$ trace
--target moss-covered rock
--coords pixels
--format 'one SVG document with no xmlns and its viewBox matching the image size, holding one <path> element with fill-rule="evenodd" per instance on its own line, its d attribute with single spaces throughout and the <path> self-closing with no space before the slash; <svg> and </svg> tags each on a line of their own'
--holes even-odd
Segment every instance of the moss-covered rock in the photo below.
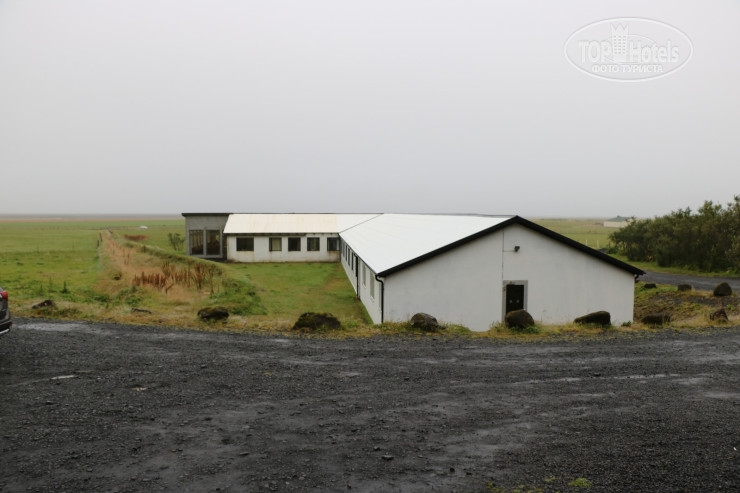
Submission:
<svg viewBox="0 0 740 493">
<path fill-rule="evenodd" d="M 535 324 L 533 317 L 527 311 L 522 309 L 523 310 L 515 310 L 510 312 L 506 314 L 505 319 L 505 323 L 507 327 L 514 329 L 522 329 L 534 326 Z"/>
<path fill-rule="evenodd" d="M 341 324 L 336 317 L 329 313 L 322 313 L 308 312 L 300 315 L 293 327 L 293 330 L 305 331 L 305 332 L 325 329 L 332 330 L 337 330 L 341 328 Z"/>
<path fill-rule="evenodd" d="M 722 282 L 715 287 L 713 291 L 714 296 L 723 297 L 732 295 L 732 289 L 727 282 Z"/>
<path fill-rule="evenodd" d="M 436 318 L 426 313 L 415 313 L 411 318 L 408 323 L 413 327 L 420 330 L 428 332 L 436 332 L 445 328 L 437 322 Z"/>
<path fill-rule="evenodd" d="M 611 320 L 609 311 L 596 311 L 598 312 L 593 312 L 575 319 L 573 323 L 581 325 L 590 324 L 599 325 L 603 327 L 607 327 L 611 325 Z"/>
<path fill-rule="evenodd" d="M 202 309 L 198 311 L 198 317 L 205 321 L 209 321 L 224 320 L 229 317 L 229 313 L 227 309 L 223 307 L 218 306 L 214 307 L 207 307 Z"/>
</svg>

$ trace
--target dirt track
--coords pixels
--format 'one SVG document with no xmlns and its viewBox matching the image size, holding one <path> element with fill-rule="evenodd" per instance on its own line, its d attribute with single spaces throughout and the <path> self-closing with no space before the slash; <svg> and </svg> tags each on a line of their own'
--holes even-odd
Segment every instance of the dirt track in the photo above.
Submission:
<svg viewBox="0 0 740 493">
<path fill-rule="evenodd" d="M 740 328 L 714 330 L 704 334 L 666 333 L 541 343 L 498 343 L 484 340 L 383 338 L 360 340 L 334 340 L 204 333 L 146 327 L 20 320 L 13 332 L 0 341 L 0 451 L 0 491 L 510 491 L 521 486 L 536 491 L 622 492 L 627 491 L 739 491 L 740 484 Z"/>
</svg>

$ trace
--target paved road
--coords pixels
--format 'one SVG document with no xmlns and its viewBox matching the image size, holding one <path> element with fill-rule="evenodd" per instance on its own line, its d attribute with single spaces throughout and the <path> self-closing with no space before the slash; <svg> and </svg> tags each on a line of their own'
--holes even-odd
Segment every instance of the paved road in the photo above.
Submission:
<svg viewBox="0 0 740 493">
<path fill-rule="evenodd" d="M 686 284 L 690 284 L 695 290 L 712 291 L 716 285 L 722 282 L 727 282 L 732 288 L 734 292 L 740 292 L 740 278 L 718 277 L 707 277 L 665 273 L 646 271 L 646 274 L 640 277 L 639 281 L 671 285 Z"/>
<path fill-rule="evenodd" d="M 740 491 L 740 326 L 697 333 L 665 331 L 627 335 L 611 332 L 598 337 L 537 343 L 438 337 L 388 337 L 337 340 L 269 335 L 211 333 L 102 323 L 53 323 L 41 320 L 22 320 L 0 343 L 0 491 L 7 492 L 242 492 L 246 491 L 419 492 L 688 492 Z"/>
</svg>

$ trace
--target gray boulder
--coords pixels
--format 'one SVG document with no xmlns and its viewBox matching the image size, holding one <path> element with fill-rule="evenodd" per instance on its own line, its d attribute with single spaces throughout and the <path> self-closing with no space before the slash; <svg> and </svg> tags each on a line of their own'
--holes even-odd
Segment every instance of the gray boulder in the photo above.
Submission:
<svg viewBox="0 0 740 493">
<path fill-rule="evenodd" d="M 430 332 L 435 332 L 445 328 L 439 324 L 436 318 L 426 313 L 416 313 L 411 318 L 409 322 L 412 327 L 425 331 Z"/>
<path fill-rule="evenodd" d="M 592 324 L 607 327 L 611 325 L 610 313 L 607 311 L 596 311 L 598 312 L 593 312 L 575 319 L 573 322 L 580 325 L 585 324 Z"/>
<path fill-rule="evenodd" d="M 48 299 L 43 301 L 32 306 L 32 309 L 34 309 L 55 308 L 55 303 L 50 299 Z"/>
<path fill-rule="evenodd" d="M 728 296 L 732 295 L 732 289 L 727 282 L 722 282 L 715 287 L 713 292 L 714 296 L 721 297 Z"/>
</svg>

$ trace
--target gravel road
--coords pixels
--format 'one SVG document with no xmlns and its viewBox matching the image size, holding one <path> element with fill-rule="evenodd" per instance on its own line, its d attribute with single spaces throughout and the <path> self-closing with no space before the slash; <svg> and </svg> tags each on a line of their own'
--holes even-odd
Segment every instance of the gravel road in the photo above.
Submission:
<svg viewBox="0 0 740 493">
<path fill-rule="evenodd" d="M 734 292 L 740 292 L 740 278 L 720 277 L 708 277 L 684 275 L 680 274 L 662 273 L 650 271 L 646 271 L 646 273 L 639 278 L 640 281 L 671 285 L 685 284 L 689 284 L 696 290 L 713 291 L 716 285 L 722 282 L 726 282 L 730 285 Z"/>
<path fill-rule="evenodd" d="M 471 492 L 552 491 L 609 492 L 740 491 L 740 327 L 686 333 L 671 331 L 530 343 L 465 339 L 392 337 L 342 340 L 216 333 L 112 324 L 19 320 L 11 333 L 0 340 L 0 452 L 0 490 L 7 492 L 252 491 Z"/>
</svg>

